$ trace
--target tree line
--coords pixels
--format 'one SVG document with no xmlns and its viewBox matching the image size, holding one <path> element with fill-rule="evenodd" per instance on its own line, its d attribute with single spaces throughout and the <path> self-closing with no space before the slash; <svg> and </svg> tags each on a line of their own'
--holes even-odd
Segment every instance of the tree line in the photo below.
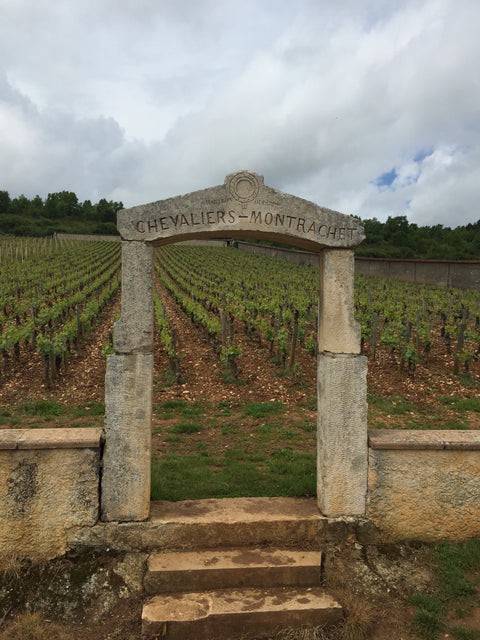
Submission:
<svg viewBox="0 0 480 640">
<path fill-rule="evenodd" d="M 0 190 L 0 235 L 5 234 L 19 236 L 39 237 L 51 235 L 56 232 L 98 234 L 117 234 L 116 221 L 116 212 L 124 207 L 121 202 L 108 201 L 103 198 L 93 205 L 89 199 L 81 203 L 74 192 L 64 191 L 49 194 L 45 200 L 38 195 L 31 199 L 21 195 L 15 198 L 11 198 L 7 190 Z"/>
<path fill-rule="evenodd" d="M 44 201 L 38 194 L 32 200 L 23 195 L 11 199 L 8 191 L 0 191 L 0 234 L 23 236 L 46 236 L 58 232 L 100 234 L 117 234 L 116 221 L 116 212 L 124 206 L 121 202 L 108 201 L 102 197 L 95 205 L 89 200 L 80 203 L 75 193 L 68 191 L 50 193 Z M 432 226 L 420 226 L 414 223 L 409 223 L 406 216 L 389 216 L 385 223 L 374 218 L 363 220 L 367 239 L 355 250 L 358 256 L 385 258 L 404 258 L 462 260 L 480 260 L 480 221 L 453 228 L 439 224 Z"/>
<path fill-rule="evenodd" d="M 364 220 L 366 239 L 356 250 L 356 255 L 361 256 L 383 258 L 465 260 L 480 260 L 480 221 L 453 228 L 439 224 L 432 226 L 419 226 L 414 223 L 409 223 L 406 216 L 390 217 L 383 223 L 375 218 Z"/>
</svg>

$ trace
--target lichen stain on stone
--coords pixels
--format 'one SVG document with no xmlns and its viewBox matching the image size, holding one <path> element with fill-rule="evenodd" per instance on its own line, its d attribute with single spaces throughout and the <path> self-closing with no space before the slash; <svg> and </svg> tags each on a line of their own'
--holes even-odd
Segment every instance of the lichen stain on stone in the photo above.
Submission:
<svg viewBox="0 0 480 640">
<path fill-rule="evenodd" d="M 450 472 L 439 473 L 439 475 L 435 497 L 439 504 L 450 504 L 456 509 L 462 509 L 462 511 L 474 510 L 478 509 L 478 491 L 479 481 L 477 475 L 469 475 L 466 473 L 456 476 Z"/>
<path fill-rule="evenodd" d="M 28 462 L 23 460 L 11 471 L 7 480 L 7 497 L 9 504 L 9 511 L 8 515 L 13 518 L 23 518 L 31 508 L 32 500 L 36 495 L 38 491 L 38 483 L 37 479 L 38 473 L 38 464 L 33 462 Z"/>
</svg>

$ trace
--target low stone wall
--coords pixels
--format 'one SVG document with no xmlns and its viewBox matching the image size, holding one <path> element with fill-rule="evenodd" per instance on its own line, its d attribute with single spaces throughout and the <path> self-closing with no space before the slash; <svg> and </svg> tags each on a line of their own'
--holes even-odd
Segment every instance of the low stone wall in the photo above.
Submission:
<svg viewBox="0 0 480 640">
<path fill-rule="evenodd" d="M 419 540 L 424 541 L 458 541 L 480 536 L 480 431 L 388 431 L 369 430 L 369 467 L 367 516 L 373 520 L 385 541 Z"/>
<path fill-rule="evenodd" d="M 0 430 L 0 571 L 13 558 L 28 558 L 34 561 L 41 561 L 63 555 L 75 540 L 86 539 L 99 528 L 107 530 L 107 525 L 99 522 L 100 473 L 103 429 L 33 429 L 29 430 Z M 428 542 L 443 541 L 458 541 L 480 536 L 480 431 L 409 431 L 369 430 L 367 516 L 376 527 L 379 541 L 390 542 L 417 540 Z M 108 523 L 109 538 L 104 541 L 106 546 L 115 547 L 116 532 L 128 531 L 127 524 Z M 141 538 L 153 523 L 133 523 L 135 536 Z M 319 521 L 331 522 L 319 514 Z"/>
<path fill-rule="evenodd" d="M 205 239 L 201 240 L 194 240 L 184 241 L 177 243 L 180 245 L 192 246 L 221 247 L 231 246 L 230 245 L 232 241 L 228 240 L 216 239 Z"/>
<path fill-rule="evenodd" d="M 58 239 L 65 239 L 80 240 L 93 241 L 116 242 L 121 242 L 121 238 L 120 235 L 111 235 L 89 234 L 83 234 L 55 233 L 54 236 Z"/>
<path fill-rule="evenodd" d="M 432 260 L 403 260 L 356 257 L 355 262 L 356 272 L 366 275 L 401 280 L 409 282 L 429 284 L 437 286 L 480 290 L 480 261 L 454 261 Z"/>
<path fill-rule="evenodd" d="M 77 528 L 95 525 L 99 515 L 100 454 L 103 430 L 99 429 L 60 429 L 0 430 L 0 568 L 8 563 L 11 558 L 29 558 L 35 561 L 50 559 L 65 553 L 67 535 Z"/>
</svg>

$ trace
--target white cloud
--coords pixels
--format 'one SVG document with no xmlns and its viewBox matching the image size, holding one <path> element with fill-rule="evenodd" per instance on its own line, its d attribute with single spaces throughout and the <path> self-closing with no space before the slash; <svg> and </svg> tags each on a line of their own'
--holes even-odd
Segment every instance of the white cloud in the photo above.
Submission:
<svg viewBox="0 0 480 640">
<path fill-rule="evenodd" d="M 46 0 L 0 1 L 0 69 L 8 80 L 0 83 L 0 134 L 5 142 L 0 150 L 1 188 L 31 195 L 67 188 L 76 191 L 81 199 L 105 197 L 123 201 L 127 206 L 187 192 L 222 182 L 226 174 L 244 167 L 264 174 L 267 184 L 342 211 L 367 217 L 405 214 L 418 224 L 461 224 L 478 219 L 480 124 L 478 117 L 480 82 L 478 77 L 480 5 L 474 0 L 398 0 L 343 0 L 339 2 L 251 0 L 244 1 L 132 0 Z M 395 168 L 392 188 L 379 188 L 374 180 Z"/>
</svg>

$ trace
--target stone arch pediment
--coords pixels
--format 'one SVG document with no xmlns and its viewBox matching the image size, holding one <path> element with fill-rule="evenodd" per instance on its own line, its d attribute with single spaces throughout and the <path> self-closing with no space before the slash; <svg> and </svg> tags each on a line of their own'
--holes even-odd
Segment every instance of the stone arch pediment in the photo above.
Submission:
<svg viewBox="0 0 480 640">
<path fill-rule="evenodd" d="M 360 244 L 364 238 L 363 225 L 359 219 L 334 211 L 298 197 L 287 194 L 265 185 L 263 176 L 246 170 L 227 175 L 224 184 L 183 195 L 123 210 L 118 213 L 118 228 L 123 240 L 141 241 L 161 245 L 184 240 L 208 238 L 257 238 L 286 243 L 307 250 L 318 251 L 324 248 L 352 248 Z"/>
</svg>

